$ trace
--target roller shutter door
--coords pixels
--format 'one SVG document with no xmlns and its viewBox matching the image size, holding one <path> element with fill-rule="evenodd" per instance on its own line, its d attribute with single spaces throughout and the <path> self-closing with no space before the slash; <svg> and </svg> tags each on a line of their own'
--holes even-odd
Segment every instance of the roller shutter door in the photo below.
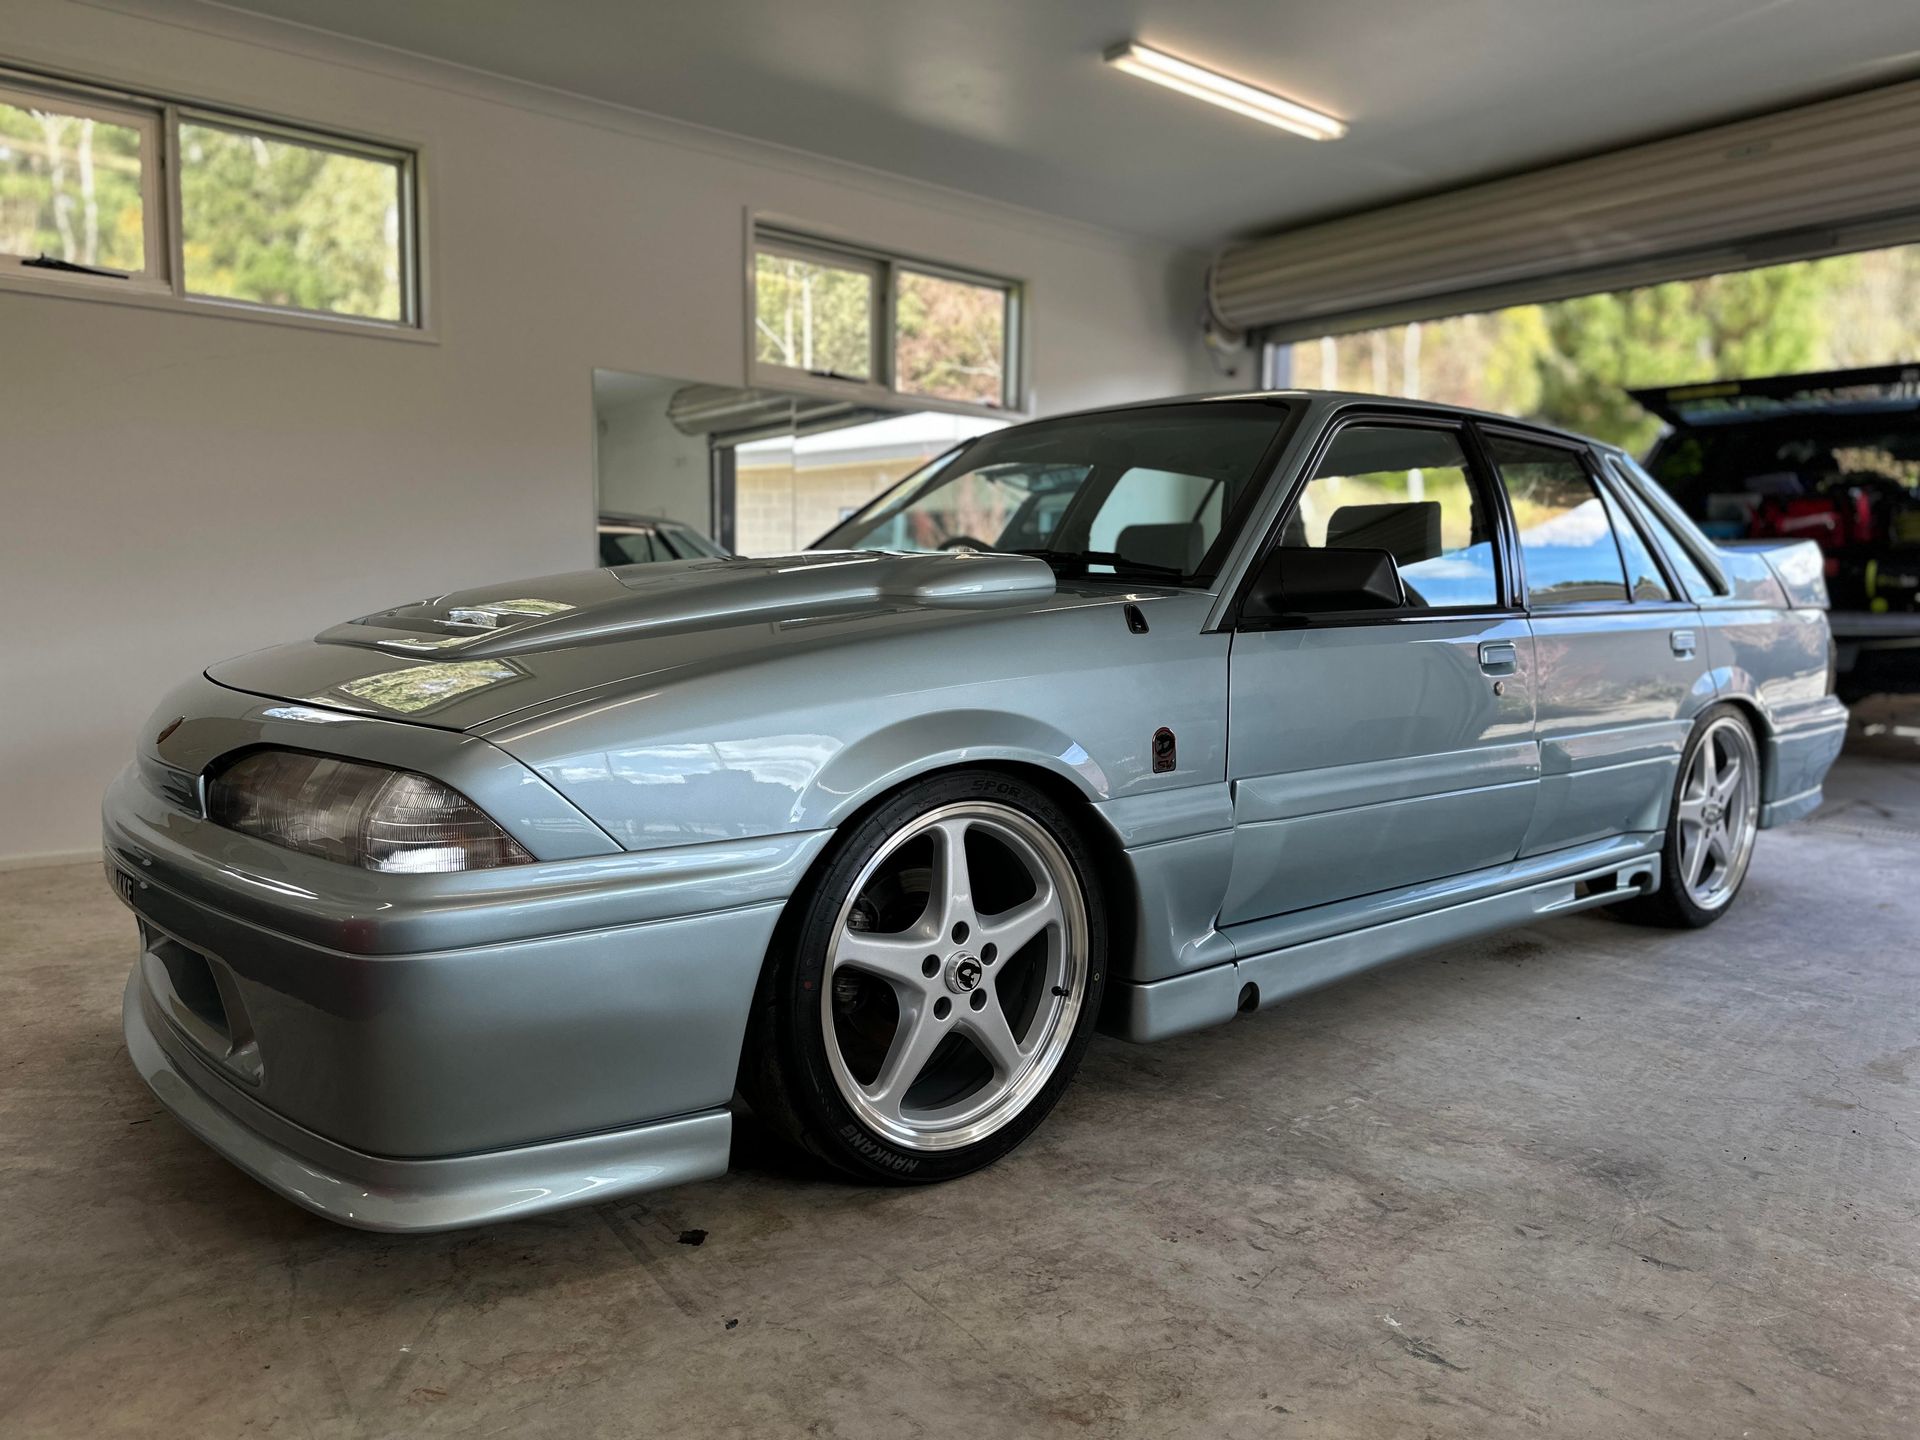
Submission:
<svg viewBox="0 0 1920 1440">
<path fill-rule="evenodd" d="M 1218 321 L 1234 330 L 1264 330 L 1271 339 L 1297 339 L 1920 240 L 1920 80 L 1826 101 L 1345 217 L 1230 246 L 1217 257 L 1209 276 L 1209 299 Z"/>
</svg>

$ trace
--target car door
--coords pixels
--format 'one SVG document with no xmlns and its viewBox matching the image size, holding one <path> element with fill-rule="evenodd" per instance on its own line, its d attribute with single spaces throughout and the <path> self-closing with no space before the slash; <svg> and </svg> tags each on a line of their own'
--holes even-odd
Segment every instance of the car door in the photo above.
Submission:
<svg viewBox="0 0 1920 1440">
<path fill-rule="evenodd" d="M 1485 448 L 1508 493 L 1534 639 L 1536 724 L 1541 764 L 1539 799 L 1520 853 L 1532 856 L 1618 835 L 1649 834 L 1663 825 L 1677 766 L 1695 714 L 1714 697 L 1698 610 L 1685 602 L 1584 447 L 1485 426 Z"/>
<path fill-rule="evenodd" d="M 1408 596 L 1404 607 L 1239 622 L 1230 653 L 1229 770 L 1236 832 L 1221 924 L 1232 925 L 1501 864 L 1515 857 L 1531 815 L 1539 763 L 1533 733 L 1533 645 L 1508 566 L 1509 531 L 1493 480 L 1476 458 L 1467 427 L 1443 420 L 1361 415 L 1345 420 L 1324 437 L 1268 548 L 1387 549 L 1394 557 Z"/>
</svg>

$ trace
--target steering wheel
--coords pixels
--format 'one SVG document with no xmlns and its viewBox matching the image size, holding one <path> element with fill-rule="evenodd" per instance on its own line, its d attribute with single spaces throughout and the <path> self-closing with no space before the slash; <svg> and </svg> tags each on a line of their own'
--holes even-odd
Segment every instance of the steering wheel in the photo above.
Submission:
<svg viewBox="0 0 1920 1440">
<path fill-rule="evenodd" d="M 942 551 L 963 548 L 985 551 L 993 548 L 985 542 L 968 535 L 956 535 L 941 541 L 937 548 Z"/>
</svg>

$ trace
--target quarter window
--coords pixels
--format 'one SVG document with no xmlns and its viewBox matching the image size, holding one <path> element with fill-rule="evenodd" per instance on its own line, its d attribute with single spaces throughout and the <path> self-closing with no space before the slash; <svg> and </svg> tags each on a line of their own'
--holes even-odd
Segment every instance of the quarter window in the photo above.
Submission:
<svg viewBox="0 0 1920 1440">
<path fill-rule="evenodd" d="M 1702 568 L 1689 548 L 1672 529 L 1647 496 L 1640 492 L 1618 464 L 1614 463 L 1614 473 L 1626 479 L 1628 493 L 1640 502 L 1636 511 L 1650 528 L 1650 532 L 1690 597 L 1696 599 L 1713 596 L 1719 593 L 1718 588 Z"/>
<path fill-rule="evenodd" d="M 1410 608 L 1491 608 L 1499 603 L 1493 512 L 1476 485 L 1458 434 L 1447 429 L 1364 424 L 1342 428 L 1299 497 L 1282 530 L 1282 547 L 1386 549 L 1396 560 Z"/>
<path fill-rule="evenodd" d="M 1509 495 L 1521 546 L 1530 604 L 1538 608 L 1597 602 L 1626 603 L 1629 594 L 1625 570 L 1606 507 L 1594 483 L 1575 454 L 1559 448 L 1493 435 L 1487 445 Z"/>
<path fill-rule="evenodd" d="M 1655 560 L 1648 545 L 1616 494 L 1607 493 L 1605 497 L 1608 512 L 1624 560 L 1631 598 L 1636 601 L 1658 602 L 1671 601 L 1674 597 Z"/>
</svg>

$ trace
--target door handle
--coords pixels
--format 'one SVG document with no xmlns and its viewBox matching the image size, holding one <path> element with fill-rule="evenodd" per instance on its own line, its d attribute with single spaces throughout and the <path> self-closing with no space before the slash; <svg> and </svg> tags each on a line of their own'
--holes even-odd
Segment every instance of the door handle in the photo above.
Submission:
<svg viewBox="0 0 1920 1440">
<path fill-rule="evenodd" d="M 1695 630 L 1690 629 L 1670 631 L 1670 647 L 1677 658 L 1688 658 L 1693 655 L 1697 647 Z"/>
<path fill-rule="evenodd" d="M 1517 669 L 1517 647 L 1511 642 L 1490 641 L 1481 643 L 1479 647 L 1479 662 L 1482 669 L 1490 674 L 1511 674 Z"/>
</svg>

